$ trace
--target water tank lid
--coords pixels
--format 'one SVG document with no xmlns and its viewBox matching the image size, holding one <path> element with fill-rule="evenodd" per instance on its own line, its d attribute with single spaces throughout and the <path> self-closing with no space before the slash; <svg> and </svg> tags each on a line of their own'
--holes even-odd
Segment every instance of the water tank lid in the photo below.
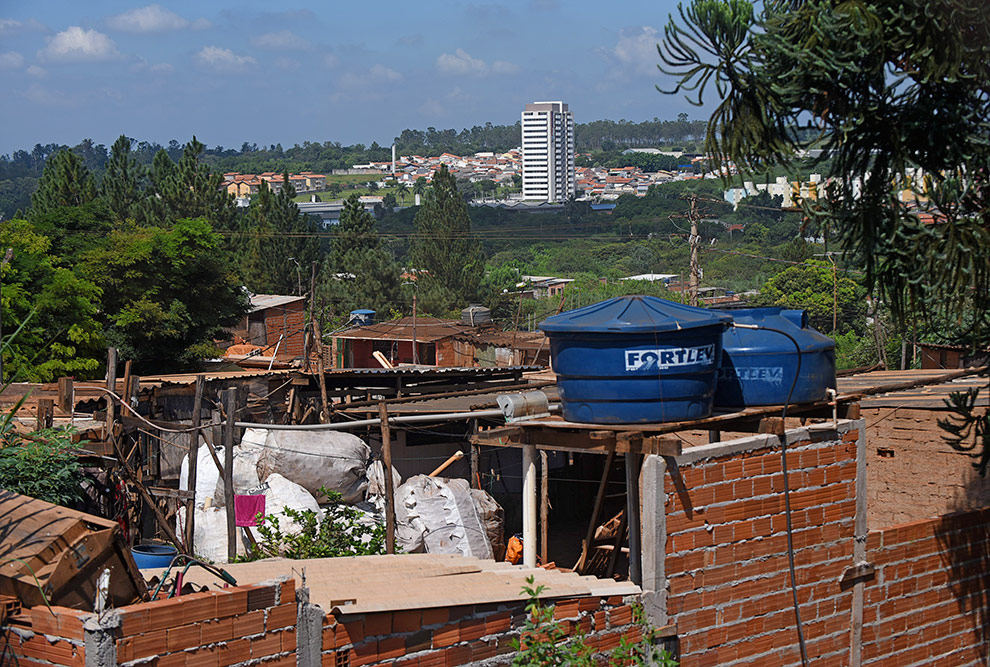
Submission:
<svg viewBox="0 0 990 667">
<path fill-rule="evenodd" d="M 626 296 L 612 299 L 550 317 L 540 323 L 539 328 L 548 333 L 574 332 L 579 333 L 627 333 L 664 332 L 728 324 L 733 318 L 726 313 L 694 307 L 650 296 Z"/>
<path fill-rule="evenodd" d="M 376 310 L 364 309 L 360 309 L 356 310 L 349 311 L 351 315 L 372 315 L 376 314 Z"/>
</svg>

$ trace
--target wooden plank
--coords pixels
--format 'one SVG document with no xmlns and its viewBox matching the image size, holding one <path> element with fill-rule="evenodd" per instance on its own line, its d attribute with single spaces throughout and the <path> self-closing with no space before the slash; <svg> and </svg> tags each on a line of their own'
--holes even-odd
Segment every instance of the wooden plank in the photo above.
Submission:
<svg viewBox="0 0 990 667">
<path fill-rule="evenodd" d="M 582 573 L 587 563 L 589 551 L 600 516 L 604 501 L 608 481 L 614 460 L 615 454 L 615 450 L 610 450 L 607 455 L 596 497 L 585 538 L 582 544 L 580 556 L 574 568 L 575 571 Z"/>
<path fill-rule="evenodd" d="M 174 498 L 182 500 L 192 501 L 194 496 L 194 492 L 182 489 L 174 489 L 162 487 L 149 487 L 146 488 L 152 496 L 160 498 Z"/>
<path fill-rule="evenodd" d="M 58 394 L 57 405 L 61 413 L 71 415 L 73 411 L 73 377 L 61 377 L 58 381 Z"/>
<path fill-rule="evenodd" d="M 546 451 L 540 451 L 541 474 L 540 503 L 540 553 L 541 561 L 544 565 L 548 563 L 549 507 L 549 493 L 548 489 L 549 479 L 549 474 L 548 457 Z"/>
<path fill-rule="evenodd" d="M 195 501 L 195 493 L 198 469 L 198 454 L 203 394 L 205 383 L 204 375 L 197 375 L 195 386 L 195 390 L 192 413 L 192 426 L 194 430 L 190 434 L 187 465 L 190 496 L 185 505 L 185 537 L 186 543 L 192 552 L 194 541 Z"/>
<path fill-rule="evenodd" d="M 49 398 L 39 398 L 37 402 L 37 422 L 36 426 L 37 430 L 52 428 L 54 417 L 54 400 Z"/>
</svg>

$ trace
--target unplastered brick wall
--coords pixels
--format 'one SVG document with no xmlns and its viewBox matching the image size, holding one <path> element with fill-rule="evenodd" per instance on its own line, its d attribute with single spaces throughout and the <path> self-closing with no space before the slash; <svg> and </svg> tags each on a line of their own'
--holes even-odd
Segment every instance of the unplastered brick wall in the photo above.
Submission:
<svg viewBox="0 0 990 667">
<path fill-rule="evenodd" d="M 863 636 L 863 665 L 987 665 L 990 641 L 990 508 L 912 522 L 868 533 L 868 557 L 876 569 L 873 580 L 866 587 Z"/>
<path fill-rule="evenodd" d="M 296 665 L 297 610 L 294 580 L 289 579 L 268 584 L 242 586 L 131 605 L 98 615 L 57 607 L 35 607 L 12 618 L 4 632 L 7 655 L 17 659 L 15 664 L 27 667 L 62 665 L 73 667 L 119 665 L 174 667 L 222 667 L 246 664 L 273 667 Z"/>
<path fill-rule="evenodd" d="M 868 493 L 868 523 L 870 529 L 879 529 L 903 523 L 940 516 L 944 514 L 990 506 L 990 478 L 981 478 L 972 465 L 974 459 L 951 448 L 944 440 L 945 432 L 938 426 L 938 419 L 948 417 L 947 411 L 893 407 L 864 408 L 861 413 L 866 422 Z"/>
<path fill-rule="evenodd" d="M 440 667 L 471 664 L 496 665 L 509 664 L 515 652 L 513 641 L 518 640 L 526 619 L 525 602 L 494 604 L 370 613 L 357 615 L 328 615 L 323 624 L 322 667 L 358 667 L 364 665 L 393 665 L 397 667 Z M 608 598 L 590 597 L 554 600 L 554 616 L 573 634 L 583 634 L 585 643 L 599 653 L 607 653 L 618 647 L 623 637 L 636 642 L 641 636 L 641 626 L 634 621 L 634 597 L 613 596 Z"/>
<path fill-rule="evenodd" d="M 0 666 L 9 664 L 24 667 L 54 666 L 81 667 L 85 665 L 85 642 L 84 623 L 91 615 L 71 609 L 55 606 L 51 608 L 42 606 L 32 608 L 8 618 L 0 639 Z"/>
<path fill-rule="evenodd" d="M 759 436 L 686 450 L 676 466 L 669 463 L 664 477 L 666 537 L 664 567 L 667 583 L 666 614 L 676 624 L 683 667 L 698 665 L 793 664 L 800 661 L 789 580 L 780 442 L 776 436 Z M 853 564 L 856 510 L 857 448 L 861 422 L 843 422 L 838 429 L 812 428 L 789 431 L 787 449 L 798 595 L 809 655 L 815 666 L 849 664 L 852 592 L 839 586 L 844 570 Z"/>
</svg>

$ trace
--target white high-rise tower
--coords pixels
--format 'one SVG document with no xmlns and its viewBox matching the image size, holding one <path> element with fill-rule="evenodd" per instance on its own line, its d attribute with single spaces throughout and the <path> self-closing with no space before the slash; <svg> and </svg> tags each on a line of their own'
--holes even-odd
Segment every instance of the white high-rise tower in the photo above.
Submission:
<svg viewBox="0 0 990 667">
<path fill-rule="evenodd" d="M 551 202 L 563 202 L 576 193 L 575 179 L 574 128 L 573 116 L 567 105 L 559 101 L 546 101 L 527 104 L 522 114 L 521 121 L 522 132 L 523 196 L 525 200 L 539 200 Z"/>
</svg>

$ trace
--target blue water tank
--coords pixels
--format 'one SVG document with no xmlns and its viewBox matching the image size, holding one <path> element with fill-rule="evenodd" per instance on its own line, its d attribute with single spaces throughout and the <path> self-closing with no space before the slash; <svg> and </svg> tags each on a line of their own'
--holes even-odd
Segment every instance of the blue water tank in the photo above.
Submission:
<svg viewBox="0 0 990 667">
<path fill-rule="evenodd" d="M 548 318 L 538 326 L 549 335 L 553 369 L 556 373 L 564 418 L 569 421 L 605 424 L 653 423 L 704 418 L 712 413 L 715 380 L 721 349 L 721 335 L 732 319 L 728 314 L 684 305 L 649 296 L 628 296 L 615 298 Z"/>
<path fill-rule="evenodd" d="M 376 311 L 368 309 L 359 309 L 350 311 L 350 318 L 355 326 L 367 326 L 374 323 Z"/>
<path fill-rule="evenodd" d="M 802 310 L 787 310 L 777 307 L 728 310 L 736 323 L 757 326 L 761 329 L 731 327 L 722 334 L 723 352 L 719 369 L 715 400 L 716 408 L 733 408 L 784 404 L 797 371 L 798 353 L 793 342 L 784 335 L 770 329 L 785 331 L 798 343 L 801 351 L 800 374 L 791 396 L 790 403 L 804 403 L 826 400 L 827 389 L 836 387 L 834 341 L 809 326 L 806 312 Z"/>
</svg>

